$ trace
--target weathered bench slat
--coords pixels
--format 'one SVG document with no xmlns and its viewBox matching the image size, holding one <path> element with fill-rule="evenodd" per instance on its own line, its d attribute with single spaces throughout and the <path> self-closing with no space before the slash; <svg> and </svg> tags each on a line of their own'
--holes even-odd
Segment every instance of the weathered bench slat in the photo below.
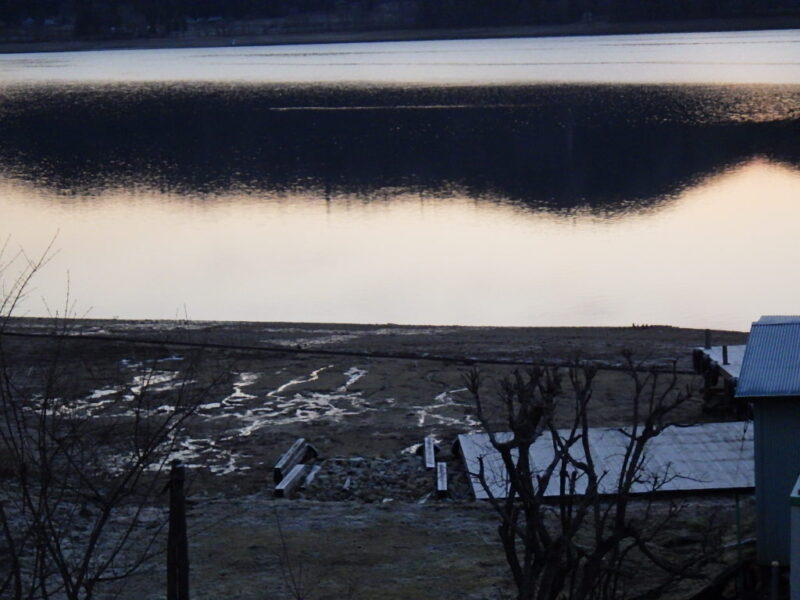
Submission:
<svg viewBox="0 0 800 600">
<path fill-rule="evenodd" d="M 305 457 L 308 445 L 304 438 L 298 438 L 292 445 L 278 460 L 275 464 L 273 470 L 273 475 L 275 484 L 280 483 L 287 473 Z"/>
<path fill-rule="evenodd" d="M 321 465 L 312 465 L 309 471 L 305 478 L 301 487 L 306 487 L 311 484 L 311 483 L 318 473 L 321 471 L 322 467 Z"/>
<path fill-rule="evenodd" d="M 311 465 L 302 464 L 298 464 L 294 466 L 275 488 L 274 493 L 275 497 L 284 498 L 290 498 L 305 481 L 311 469 Z"/>
</svg>

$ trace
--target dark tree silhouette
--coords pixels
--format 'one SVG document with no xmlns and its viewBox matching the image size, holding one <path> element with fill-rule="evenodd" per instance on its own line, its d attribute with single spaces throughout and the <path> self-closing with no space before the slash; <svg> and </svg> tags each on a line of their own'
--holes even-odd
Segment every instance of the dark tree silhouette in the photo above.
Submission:
<svg viewBox="0 0 800 600">
<path fill-rule="evenodd" d="M 33 367 L 14 360 L 20 346 L 11 349 L 4 333 L 12 321 L 11 316 L 36 273 L 47 260 L 49 253 L 33 261 L 21 252 L 4 262 L 0 256 L 0 309 L 0 539 L 0 597 L 10 600 L 34 600 L 58 597 L 70 600 L 91 600 L 104 585 L 123 580 L 163 549 L 165 518 L 162 493 L 166 477 L 161 475 L 181 440 L 182 430 L 197 408 L 227 377 L 226 370 L 206 363 L 201 352 L 174 362 L 167 374 L 159 364 L 143 362 L 120 368 L 119 377 L 104 375 L 102 401 L 87 395 L 76 366 L 82 363 L 76 344 L 71 342 L 68 318 L 54 320 L 56 339 L 38 350 Z M 91 360 L 86 360 L 85 370 L 92 376 Z"/>
<path fill-rule="evenodd" d="M 644 374 L 628 353 L 625 358 L 632 384 L 630 425 L 619 430 L 627 441 L 619 457 L 618 473 L 602 472 L 596 451 L 591 442 L 589 422 L 595 367 L 584 364 L 567 369 L 572 406 L 567 428 L 556 429 L 553 416 L 561 389 L 561 374 L 558 369 L 534 368 L 526 372 L 517 371 L 501 382 L 497 394 L 486 400 L 480 374 L 473 369 L 466 377 L 467 388 L 472 393 L 479 418 L 505 469 L 505 498 L 493 494 L 493 482 L 482 457 L 478 472 L 470 474 L 481 482 L 499 518 L 498 532 L 519 600 L 592 599 L 613 599 L 629 597 L 636 579 L 632 565 L 648 564 L 663 576 L 648 580 L 644 597 L 655 597 L 679 578 L 700 577 L 700 568 L 713 554 L 719 534 L 710 527 L 700 548 L 670 558 L 661 553 L 655 542 L 681 510 L 677 505 L 656 506 L 652 495 L 676 475 L 645 470 L 647 444 L 669 426 L 671 413 L 692 397 L 688 390 L 678 388 L 678 378 L 674 371 L 664 376 L 655 371 Z M 541 435 L 552 442 L 552 459 L 545 464 L 534 464 L 530 448 Z M 552 483 L 560 493 L 555 501 L 544 496 Z M 640 487 L 646 486 L 649 492 L 642 495 Z"/>
</svg>

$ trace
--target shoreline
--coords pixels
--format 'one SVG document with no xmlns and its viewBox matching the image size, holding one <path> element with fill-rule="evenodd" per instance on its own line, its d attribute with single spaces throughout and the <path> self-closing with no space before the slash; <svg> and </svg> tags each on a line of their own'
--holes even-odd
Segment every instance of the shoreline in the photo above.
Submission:
<svg viewBox="0 0 800 600">
<path fill-rule="evenodd" d="M 0 54 L 118 50 L 202 48 L 241 46 L 268 46 L 287 45 L 447 40 L 548 37 L 570 37 L 672 33 L 690 33 L 800 29 L 800 16 L 790 16 L 751 18 L 721 18 L 680 21 L 608 22 L 574 23 L 561 25 L 518 26 L 479 28 L 437 29 L 408 29 L 270 34 L 233 36 L 227 35 L 106 40 L 65 40 L 34 42 L 0 42 Z"/>
<path fill-rule="evenodd" d="M 567 361 L 575 357 L 612 366 L 619 363 L 621 350 L 625 348 L 655 364 L 666 364 L 678 358 L 678 368 L 691 369 L 690 348 L 702 345 L 706 330 L 662 325 L 596 326 L 516 326 L 425 325 L 334 323 L 171 320 L 74 319 L 66 323 L 42 317 L 14 317 L 7 324 L 8 338 L 46 338 L 66 326 L 69 336 L 90 343 L 106 343 L 183 344 L 253 351 L 286 348 L 287 353 L 299 355 L 351 354 L 355 357 L 454 362 L 498 363 L 536 360 Z M 713 343 L 733 345 L 746 343 L 748 332 L 710 329 Z"/>
<path fill-rule="evenodd" d="M 127 328 L 144 329 L 151 327 L 170 327 L 178 329 L 225 328 L 251 328 L 255 327 L 286 328 L 309 330 L 346 329 L 350 330 L 393 329 L 444 331 L 457 330 L 485 331 L 502 330 L 513 332 L 584 331 L 601 331 L 605 332 L 647 330 L 671 330 L 677 332 L 696 332 L 701 333 L 706 329 L 719 334 L 746 335 L 748 330 L 721 329 L 715 328 L 687 327 L 662 323 L 647 323 L 624 325 L 485 325 L 384 322 L 340 322 L 249 320 L 227 319 L 122 318 L 82 317 L 56 318 L 44 316 L 14 316 L 9 319 L 10 324 L 16 323 L 23 327 L 36 327 L 57 322 L 61 328 L 65 323 L 78 328 L 92 328 L 115 325 Z"/>
</svg>

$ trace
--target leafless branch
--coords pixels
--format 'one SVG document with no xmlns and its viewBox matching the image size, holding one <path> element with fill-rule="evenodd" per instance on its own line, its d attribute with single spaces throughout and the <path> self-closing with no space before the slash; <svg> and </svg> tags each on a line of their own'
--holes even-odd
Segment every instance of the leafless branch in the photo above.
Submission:
<svg viewBox="0 0 800 600">
<path fill-rule="evenodd" d="M 504 467 L 506 496 L 495 495 L 485 457 L 479 460 L 478 472 L 470 475 L 480 483 L 499 518 L 498 532 L 516 589 L 518 600 L 593 599 L 614 599 L 626 596 L 633 570 L 628 566 L 633 557 L 646 560 L 664 575 L 664 582 L 696 575 L 697 555 L 675 564 L 660 555 L 654 540 L 678 514 L 671 507 L 661 519 L 650 514 L 653 494 L 678 475 L 666 467 L 663 473 L 650 473 L 646 468 L 648 443 L 670 425 L 670 415 L 692 396 L 688 390 L 679 390 L 676 368 L 666 374 L 644 368 L 627 352 L 622 355 L 632 384 L 630 424 L 617 431 L 626 442 L 619 459 L 619 471 L 609 480 L 609 472 L 598 470 L 589 422 L 593 382 L 598 369 L 589 364 L 577 362 L 566 371 L 574 408 L 567 427 L 557 428 L 552 414 L 561 392 L 561 374 L 555 369 L 534 368 L 524 372 L 516 371 L 500 383 L 494 396 L 485 397 L 481 375 L 474 369 L 465 375 L 465 383 L 475 402 L 476 413 Z M 544 465 L 533 464 L 531 448 L 539 438 L 552 449 L 552 458 Z M 643 519 L 633 517 L 631 501 L 648 485 Z M 500 414 L 509 431 L 497 430 Z M 556 489 L 555 507 L 550 509 Z"/>
</svg>

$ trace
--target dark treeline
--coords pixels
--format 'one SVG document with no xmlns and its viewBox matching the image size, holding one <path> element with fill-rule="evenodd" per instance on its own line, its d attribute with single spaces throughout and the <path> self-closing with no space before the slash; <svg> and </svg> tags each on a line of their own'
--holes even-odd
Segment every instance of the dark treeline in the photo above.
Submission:
<svg viewBox="0 0 800 600">
<path fill-rule="evenodd" d="M 189 34 L 208 35 L 234 32 L 266 35 L 275 32 L 349 30 L 372 28 L 405 28 L 515 26 L 600 21 L 611 22 L 681 20 L 706 18 L 775 16 L 800 13 L 800 0 L 0 0 L 0 31 L 6 39 L 122 38 Z"/>
<path fill-rule="evenodd" d="M 800 123 L 792 114 L 800 102 L 800 90 L 793 88 L 723 89 L 651 86 L 550 86 L 484 89 L 466 88 L 394 90 L 152 85 L 60 90 L 44 89 L 7 94 L 0 103 L 0 172 L 68 196 L 88 196 L 127 183 L 213 201 L 213 195 L 231 190 L 250 190 L 255 194 L 299 191 L 373 199 L 397 189 L 429 196 L 455 192 L 532 209 L 560 212 L 583 208 L 606 212 L 646 210 L 700 179 L 757 157 L 800 166 Z M 758 114 L 745 115 L 740 107 L 760 107 L 765 97 L 777 97 L 787 109 L 787 118 L 761 123 Z M 732 105 L 735 114 L 714 113 L 713 106 Z"/>
</svg>

